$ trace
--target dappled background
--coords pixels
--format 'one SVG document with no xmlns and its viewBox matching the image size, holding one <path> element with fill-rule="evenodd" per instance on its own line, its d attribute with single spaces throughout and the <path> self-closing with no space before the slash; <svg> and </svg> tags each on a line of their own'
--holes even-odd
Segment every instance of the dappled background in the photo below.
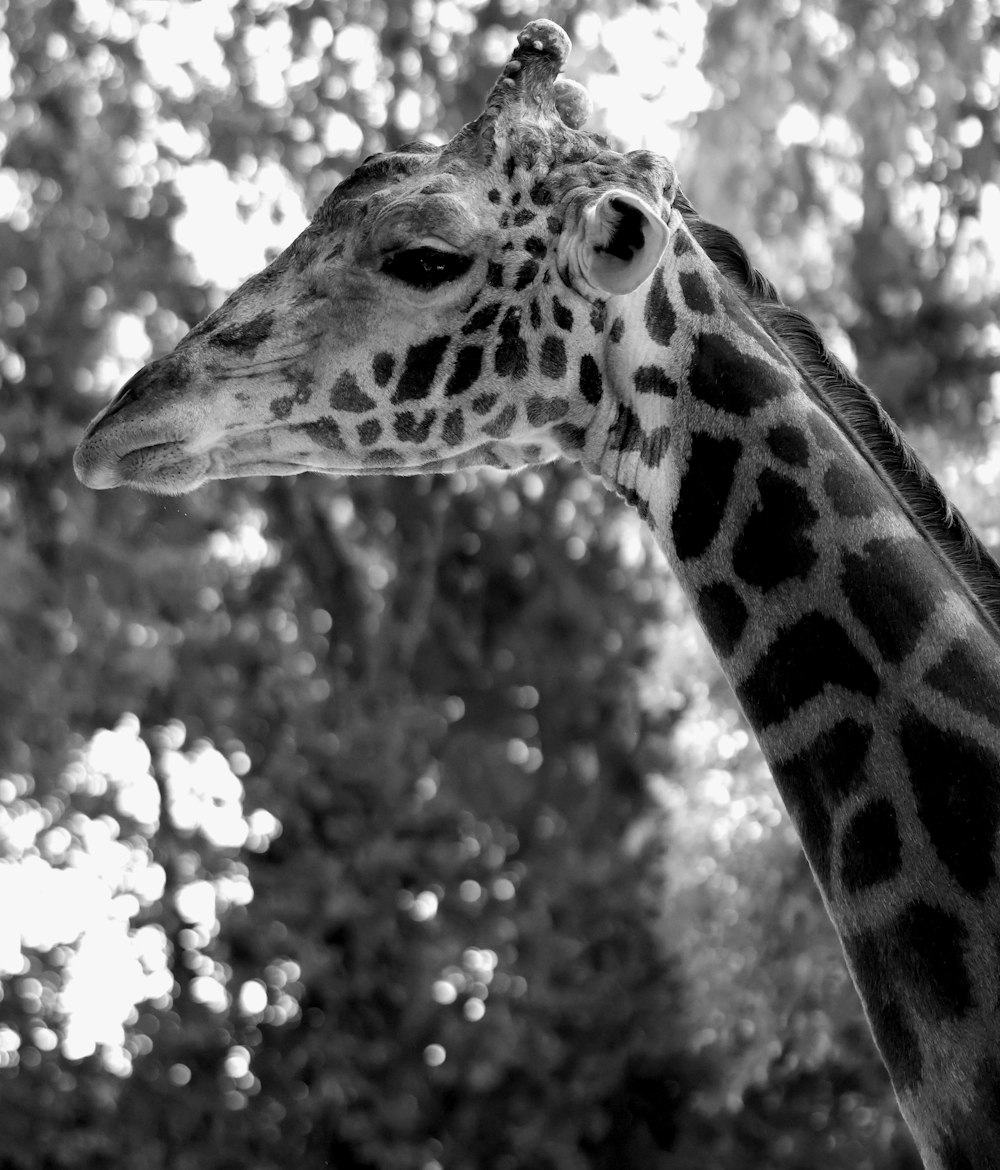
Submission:
<svg viewBox="0 0 1000 1170">
<path fill-rule="evenodd" d="M 676 157 L 686 192 L 703 213 L 736 231 L 788 299 L 817 319 L 834 349 L 874 385 L 994 549 L 1000 542 L 998 255 L 1000 251 L 1000 3 L 996 0 L 679 0 L 641 5 L 520 0 L 0 0 L 0 1169 L 481 1170 L 915 1169 L 917 1163 L 787 816 L 684 601 L 634 516 L 572 468 L 414 480 L 261 479 L 211 485 L 182 500 L 80 488 L 70 458 L 85 423 L 141 363 L 164 351 L 303 226 L 316 202 L 365 155 L 421 135 L 441 142 L 472 117 L 526 20 L 542 14 L 563 22 L 575 41 L 568 73 L 589 86 L 599 106 L 592 124 L 625 148 L 647 147 Z"/>
</svg>

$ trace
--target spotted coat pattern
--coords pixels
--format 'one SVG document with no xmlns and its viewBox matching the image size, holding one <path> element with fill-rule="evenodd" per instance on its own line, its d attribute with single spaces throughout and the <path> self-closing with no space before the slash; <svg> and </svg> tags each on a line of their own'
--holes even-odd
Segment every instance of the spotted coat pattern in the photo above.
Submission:
<svg viewBox="0 0 1000 1170">
<path fill-rule="evenodd" d="M 598 465 L 607 480 L 639 505 L 669 555 L 770 762 L 838 931 L 881 1052 L 927 1165 L 952 1170 L 992 1166 L 1000 1148 L 997 1047 L 1000 1025 L 998 842 L 1000 838 L 1000 661 L 996 631 L 954 566 L 943 558 L 846 426 L 826 412 L 822 397 L 711 266 L 700 249 L 681 233 L 648 298 L 672 308 L 645 325 L 672 391 L 658 401 L 670 407 L 630 419 L 627 443 Z M 669 444 L 655 461 L 647 457 L 654 426 L 670 429 Z"/>
<path fill-rule="evenodd" d="M 735 243 L 703 225 L 679 194 L 669 163 L 645 152 L 623 155 L 556 119 L 545 92 L 567 50 L 564 35 L 542 20 L 529 25 L 481 120 L 442 149 L 416 145 L 370 160 L 330 196 L 305 234 L 170 353 L 139 372 L 88 431 L 77 457 L 78 471 L 94 487 L 128 483 L 163 491 L 187 490 L 208 478 L 270 470 L 428 471 L 473 465 L 516 467 L 560 453 L 579 460 L 638 510 L 666 552 L 764 749 L 841 939 L 874 1033 L 928 1170 L 981 1170 L 996 1165 L 1000 1141 L 1000 655 L 997 616 L 962 564 L 887 469 L 892 460 L 839 403 L 863 389 L 800 356 L 794 331 Z M 630 191 L 666 223 L 670 238 L 649 279 L 626 295 L 604 295 L 580 275 L 578 232 L 599 193 Z M 445 239 L 457 275 L 435 291 L 401 291 L 385 274 L 431 236 Z M 624 215 L 615 247 L 628 257 L 651 224 Z M 519 84 L 525 93 L 523 124 L 505 125 L 502 110 Z"/>
</svg>

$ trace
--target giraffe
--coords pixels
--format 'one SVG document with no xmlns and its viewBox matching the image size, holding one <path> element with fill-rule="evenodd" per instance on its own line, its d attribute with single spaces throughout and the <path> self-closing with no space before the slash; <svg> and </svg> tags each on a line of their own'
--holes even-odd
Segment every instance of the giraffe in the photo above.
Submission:
<svg viewBox="0 0 1000 1170">
<path fill-rule="evenodd" d="M 89 427 L 74 457 L 77 474 L 91 488 L 128 485 L 159 493 L 185 493 L 212 479 L 267 473 L 421 473 L 484 465 L 513 469 L 563 456 L 575 460 L 636 508 L 653 533 L 694 608 L 766 756 L 814 873 L 902 1109 L 928 1170 L 979 1170 L 1000 1164 L 1000 990 L 1000 571 L 872 396 L 827 350 L 813 325 L 783 304 L 731 234 L 701 219 L 680 189 L 672 163 L 648 151 L 621 154 L 583 128 L 591 107 L 583 87 L 559 77 L 571 45 L 558 25 L 537 19 L 526 26 L 481 115 L 441 148 L 418 142 L 368 159 L 329 195 L 304 233 L 168 353 L 140 370 Z"/>
</svg>

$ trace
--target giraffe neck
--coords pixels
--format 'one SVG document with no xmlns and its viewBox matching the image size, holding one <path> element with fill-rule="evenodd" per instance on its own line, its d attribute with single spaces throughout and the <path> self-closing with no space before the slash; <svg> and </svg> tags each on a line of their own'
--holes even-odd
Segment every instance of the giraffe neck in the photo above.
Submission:
<svg viewBox="0 0 1000 1170">
<path fill-rule="evenodd" d="M 871 453 L 831 413 L 830 401 L 688 234 L 675 211 L 672 257 L 653 275 L 643 304 L 626 303 L 607 335 L 606 367 L 613 390 L 599 405 L 583 462 L 641 511 L 675 570 L 761 743 L 826 902 L 899 1099 L 929 1168 L 991 1167 L 1000 1149 L 1000 901 L 996 865 L 1000 802 L 1000 654 L 995 623 L 968 577 L 914 515 Z"/>
</svg>

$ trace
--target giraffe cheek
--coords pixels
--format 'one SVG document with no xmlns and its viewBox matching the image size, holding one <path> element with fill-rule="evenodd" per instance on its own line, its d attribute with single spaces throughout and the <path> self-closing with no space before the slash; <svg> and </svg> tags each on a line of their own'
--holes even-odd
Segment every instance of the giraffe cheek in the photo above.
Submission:
<svg viewBox="0 0 1000 1170">
<path fill-rule="evenodd" d="M 396 412 L 393 421 L 393 428 L 396 439 L 401 443 L 419 446 L 424 445 L 428 439 L 437 416 L 437 411 L 432 409 L 422 412 L 418 412 L 407 410 Z"/>
<path fill-rule="evenodd" d="M 478 345 L 467 345 L 462 347 L 457 356 L 454 367 L 445 386 L 445 397 L 450 398 L 463 393 L 471 388 L 479 379 L 483 362 L 483 348 Z"/>
<path fill-rule="evenodd" d="M 464 413 L 460 408 L 455 408 L 446 415 L 442 430 L 442 438 L 449 447 L 459 446 L 463 442 L 465 435 L 465 422 Z"/>
<path fill-rule="evenodd" d="M 357 431 L 358 440 L 362 447 L 368 447 L 376 443 L 381 436 L 383 430 L 381 422 L 376 418 L 372 418 L 364 421 L 358 424 Z"/>
<path fill-rule="evenodd" d="M 568 399 L 564 397 L 544 397 L 536 395 L 528 399 L 527 406 L 527 416 L 529 424 L 534 427 L 540 427 L 546 424 L 564 419 L 571 409 L 571 405 Z"/>
</svg>

